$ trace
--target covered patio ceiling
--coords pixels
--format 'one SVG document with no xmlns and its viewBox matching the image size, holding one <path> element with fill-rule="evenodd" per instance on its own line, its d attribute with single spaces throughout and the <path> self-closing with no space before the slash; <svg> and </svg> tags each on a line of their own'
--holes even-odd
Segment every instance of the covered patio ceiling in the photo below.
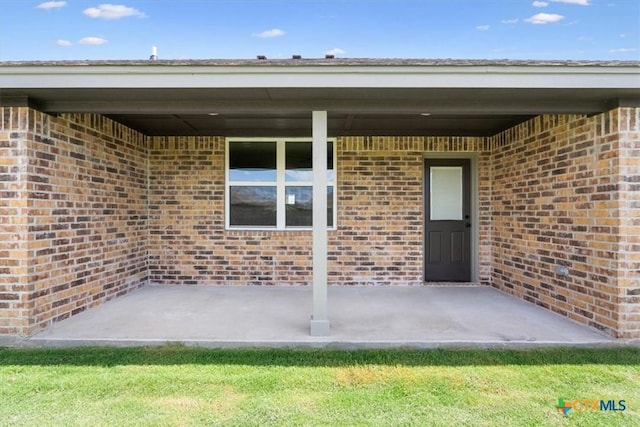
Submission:
<svg viewBox="0 0 640 427">
<path fill-rule="evenodd" d="M 27 105 L 51 114 L 72 113 L 96 113 L 105 115 L 147 135 L 288 136 L 311 135 L 311 110 L 328 111 L 328 136 L 368 135 L 425 136 L 491 136 L 535 115 L 565 113 L 596 114 L 620 105 L 637 104 L 640 99 L 640 62 L 538 62 L 516 61 L 291 59 L 281 60 L 118 61 L 0 63 L 0 105 Z"/>
</svg>

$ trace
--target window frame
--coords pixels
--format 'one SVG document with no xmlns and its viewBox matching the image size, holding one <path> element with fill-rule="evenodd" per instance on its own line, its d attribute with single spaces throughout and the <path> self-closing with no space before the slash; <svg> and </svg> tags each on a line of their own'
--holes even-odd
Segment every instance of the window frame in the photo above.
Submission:
<svg viewBox="0 0 640 427">
<path fill-rule="evenodd" d="M 313 187 L 312 181 L 299 181 L 286 183 L 286 142 L 312 142 L 312 138 L 296 137 L 257 138 L 253 137 L 244 138 L 240 137 L 233 137 L 225 139 L 225 163 L 224 167 L 225 179 L 225 229 L 230 231 L 241 230 L 272 231 L 293 231 L 312 230 L 313 226 L 286 226 L 286 187 Z M 235 226 L 230 224 L 230 190 L 231 186 L 257 186 L 276 187 L 276 226 Z M 276 181 L 230 181 L 230 144 L 238 142 L 265 143 L 276 143 Z M 337 230 L 337 142 L 336 138 L 327 138 L 327 142 L 333 143 L 333 179 L 327 179 L 327 187 L 333 187 L 333 201 L 332 205 L 333 219 L 333 226 L 327 226 L 327 230 Z"/>
</svg>

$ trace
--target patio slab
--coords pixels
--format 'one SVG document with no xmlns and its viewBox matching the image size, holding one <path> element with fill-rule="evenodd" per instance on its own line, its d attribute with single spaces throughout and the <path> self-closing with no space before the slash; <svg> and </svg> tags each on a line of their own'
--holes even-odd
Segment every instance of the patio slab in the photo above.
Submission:
<svg viewBox="0 0 640 427">
<path fill-rule="evenodd" d="M 611 345 L 617 341 L 604 334 L 489 287 L 433 287 L 329 287 L 329 317 L 331 324 L 331 335 L 327 337 L 312 337 L 309 333 L 312 293 L 312 287 L 228 287 L 148 286 L 56 324 L 27 340 L 26 345 L 49 346 L 104 345 L 126 346 L 141 345 L 159 345 L 168 342 L 178 342 L 190 345 L 217 347 L 330 347 L 347 348 L 388 347 L 483 347 L 557 345 Z"/>
</svg>

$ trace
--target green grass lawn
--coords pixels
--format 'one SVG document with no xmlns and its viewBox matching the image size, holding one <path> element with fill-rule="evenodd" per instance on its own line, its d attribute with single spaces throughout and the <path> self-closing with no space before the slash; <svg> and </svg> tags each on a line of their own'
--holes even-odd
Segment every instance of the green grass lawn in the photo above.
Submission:
<svg viewBox="0 0 640 427">
<path fill-rule="evenodd" d="M 374 350 L 352 351 L 326 350 L 219 350 L 165 346 L 138 348 L 0 349 L 0 425 L 57 426 L 170 426 L 211 425 L 256 426 L 274 425 L 375 426 L 379 425 L 464 426 L 640 426 L 640 348 L 626 347 L 602 349 L 556 348 L 529 350 Z M 566 419 L 555 407 L 559 397 L 568 400 L 586 399 L 625 400 L 626 411 L 570 411 Z"/>
</svg>

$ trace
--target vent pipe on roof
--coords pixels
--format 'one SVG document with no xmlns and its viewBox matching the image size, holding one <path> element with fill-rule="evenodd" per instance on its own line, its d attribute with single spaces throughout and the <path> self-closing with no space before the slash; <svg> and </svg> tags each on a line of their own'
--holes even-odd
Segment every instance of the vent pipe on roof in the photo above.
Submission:
<svg viewBox="0 0 640 427">
<path fill-rule="evenodd" d="M 149 60 L 154 61 L 158 59 L 157 54 L 157 48 L 156 46 L 152 46 L 151 52 L 151 56 L 150 56 Z"/>
</svg>

